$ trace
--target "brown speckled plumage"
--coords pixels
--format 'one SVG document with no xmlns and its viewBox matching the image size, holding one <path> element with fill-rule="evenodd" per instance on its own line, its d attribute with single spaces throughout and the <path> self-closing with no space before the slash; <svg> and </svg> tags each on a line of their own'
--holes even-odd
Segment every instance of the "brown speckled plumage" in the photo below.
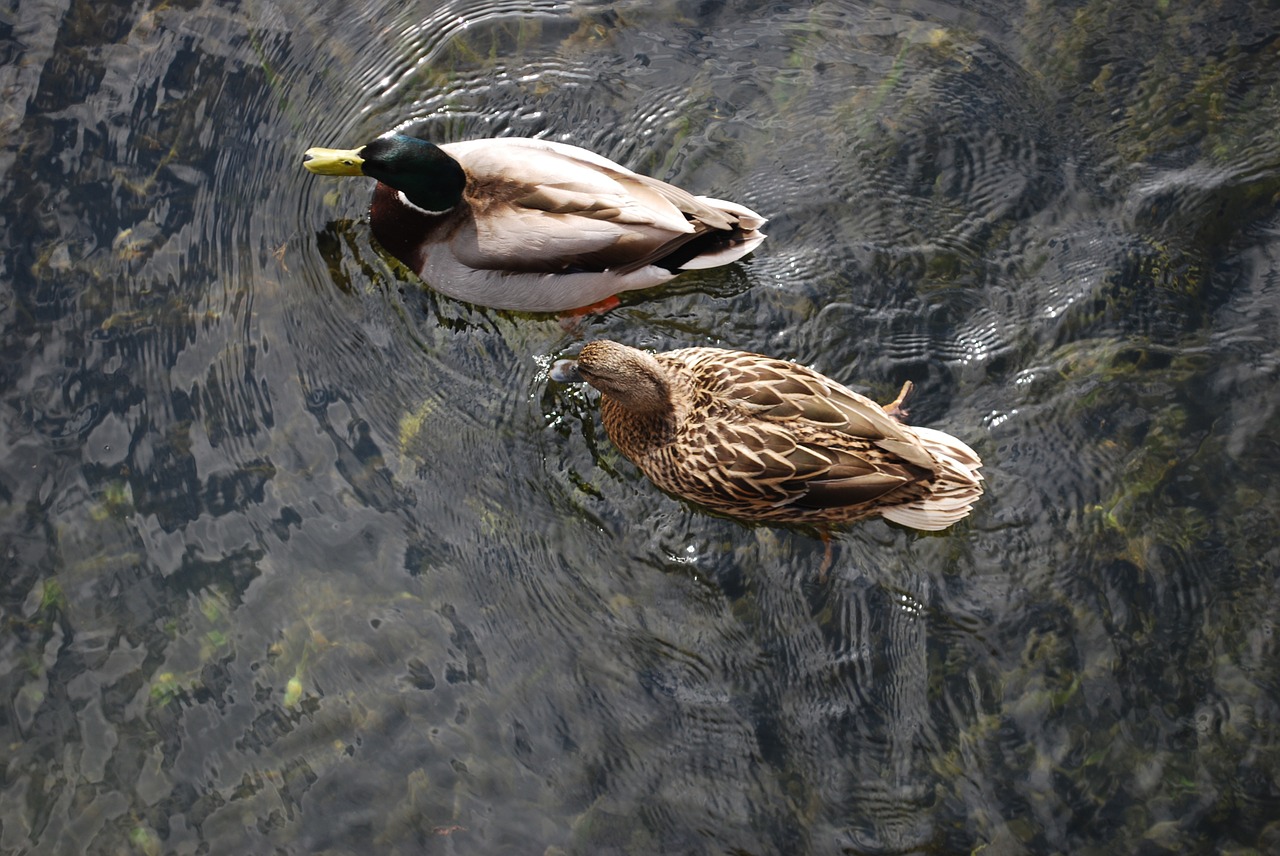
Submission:
<svg viewBox="0 0 1280 856">
<path fill-rule="evenodd" d="M 874 402 L 805 367 L 756 354 L 711 348 L 688 348 L 654 355 L 602 339 L 585 345 L 576 365 L 582 378 L 602 392 L 602 422 L 613 443 L 660 488 L 726 515 L 750 521 L 822 524 L 843 523 L 878 514 L 907 526 L 929 530 L 943 529 L 966 516 L 982 492 L 979 457 L 964 443 L 939 431 L 904 426 Z"/>
</svg>

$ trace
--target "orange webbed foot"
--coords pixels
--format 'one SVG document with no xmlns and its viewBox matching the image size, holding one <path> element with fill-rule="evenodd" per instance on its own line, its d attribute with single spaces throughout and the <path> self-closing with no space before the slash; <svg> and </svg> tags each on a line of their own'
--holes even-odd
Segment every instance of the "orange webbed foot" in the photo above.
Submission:
<svg viewBox="0 0 1280 856">
<path fill-rule="evenodd" d="M 615 295 L 606 298 L 596 303 L 563 312 L 558 316 L 561 327 L 567 331 L 575 330 L 581 319 L 587 316 L 603 314 L 621 305 L 620 299 Z"/>
<path fill-rule="evenodd" d="M 904 383 L 898 395 L 893 401 L 888 404 L 883 406 L 885 413 L 900 422 L 904 422 L 908 414 L 905 404 L 906 398 L 912 393 L 914 386 L 910 380 L 904 381 Z"/>
</svg>

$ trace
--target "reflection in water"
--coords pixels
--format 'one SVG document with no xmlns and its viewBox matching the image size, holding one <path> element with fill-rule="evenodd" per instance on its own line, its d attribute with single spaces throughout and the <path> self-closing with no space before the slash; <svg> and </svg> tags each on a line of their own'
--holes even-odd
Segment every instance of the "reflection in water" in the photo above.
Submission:
<svg viewBox="0 0 1280 856">
<path fill-rule="evenodd" d="M 1179 852 L 1274 849 L 1277 827 L 1276 343 L 1277 26 L 1267 10 L 1242 3 L 991 6 L 733 3 L 485 2 L 429 5 L 28 4 L 0 14 L 3 257 L 0 261 L 0 593 L 0 726 L 9 752 L 0 785 L 0 851 L 17 853 L 500 852 L 646 853 Z M 771 218 L 769 243 L 742 265 L 696 273 L 575 325 L 478 309 L 425 290 L 371 242 L 359 194 L 333 194 L 297 169 L 309 140 L 356 141 L 411 119 L 443 141 L 511 134 L 568 141 L 693 190 L 738 199 Z M 822 543 L 797 530 L 743 527 L 659 494 L 602 438 L 592 397 L 547 384 L 548 361 L 595 337 L 656 349 L 710 343 L 791 357 L 886 401 L 907 378 L 918 385 L 912 419 L 969 440 L 988 463 L 985 500 L 960 530 L 926 538 L 876 521 L 841 533 L 825 580 Z"/>
</svg>

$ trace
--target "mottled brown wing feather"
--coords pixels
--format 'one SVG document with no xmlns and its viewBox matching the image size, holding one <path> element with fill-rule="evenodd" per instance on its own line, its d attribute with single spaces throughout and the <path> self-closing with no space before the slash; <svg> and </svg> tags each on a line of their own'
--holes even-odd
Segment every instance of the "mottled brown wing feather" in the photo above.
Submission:
<svg viewBox="0 0 1280 856">
<path fill-rule="evenodd" d="M 916 438 L 877 404 L 804 366 L 742 352 L 728 358 L 707 351 L 718 363 L 713 371 L 702 371 L 702 382 L 710 384 L 727 401 L 738 401 L 752 410 L 752 415 L 767 420 L 783 422 L 801 421 L 846 435 L 855 440 L 866 441 L 912 465 L 934 471 L 937 463 Z M 696 354 L 703 349 L 687 349 L 694 373 L 700 373 Z"/>
<path fill-rule="evenodd" d="M 813 508 L 849 506 L 872 501 L 920 477 L 905 467 L 889 463 L 876 463 L 851 451 L 798 443 L 784 425 L 757 424 L 750 429 L 724 428 L 710 443 L 708 453 L 720 467 L 715 476 L 732 495 L 771 493 L 777 504 Z"/>
<path fill-rule="evenodd" d="M 880 474 L 851 479 L 817 480 L 808 482 L 804 494 L 795 498 L 790 504 L 797 507 L 814 509 L 848 507 L 872 502 L 903 485 L 902 479 Z"/>
<path fill-rule="evenodd" d="M 879 406 L 804 366 L 742 352 L 725 357 L 723 352 L 707 351 L 707 357 L 716 359 L 714 366 L 701 365 L 698 360 L 700 349 L 688 349 L 690 367 L 701 385 L 712 390 L 727 402 L 738 402 L 750 409 L 754 417 L 781 422 L 805 420 L 819 427 L 836 430 L 860 439 L 873 440 L 903 437 L 899 424 L 883 412 Z"/>
<path fill-rule="evenodd" d="M 804 492 L 793 500 L 792 505 L 805 508 L 830 508 L 851 506 L 871 502 L 921 478 L 920 472 L 886 461 L 874 463 L 854 453 L 826 448 L 825 452 L 835 458 L 835 462 L 821 473 L 815 473 L 803 482 Z"/>
<path fill-rule="evenodd" d="M 845 507 L 870 503 L 931 473 L 934 462 L 891 417 L 887 416 L 876 404 L 802 366 L 751 354 L 726 355 L 721 351 L 711 352 L 715 363 L 699 364 L 700 349 L 687 349 L 682 360 L 697 375 L 699 387 L 706 389 L 729 411 L 741 407 L 741 420 L 723 419 L 709 453 L 721 469 L 720 477 L 741 493 L 765 486 L 778 491 L 775 503 L 810 509 Z M 847 437 L 847 442 L 823 443 L 802 441 L 807 430 L 828 437 Z"/>
</svg>

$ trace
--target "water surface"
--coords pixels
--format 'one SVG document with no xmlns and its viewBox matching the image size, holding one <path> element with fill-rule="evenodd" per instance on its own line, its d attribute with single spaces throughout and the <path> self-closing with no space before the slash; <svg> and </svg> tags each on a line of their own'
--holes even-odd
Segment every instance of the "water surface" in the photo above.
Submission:
<svg viewBox="0 0 1280 856">
<path fill-rule="evenodd" d="M 0 15 L 4 101 L 0 153 L 0 547 L 2 554 L 0 853 L 1071 853 L 1268 852 L 1280 843 L 1278 451 L 1280 15 L 1263 4 L 718 2 L 172 3 L 20 2 Z M 599 427 L 594 394 L 548 382 L 549 362 L 597 336 L 657 349 L 710 343 L 799 360 L 883 401 L 914 380 L 911 420 L 957 434 L 985 458 L 988 491 L 968 521 L 935 536 L 869 520 L 837 536 L 829 573 L 812 532 L 734 524 L 660 494 L 613 449 Z M 472 307 L 434 294 L 380 251 L 367 232 L 368 183 L 306 175 L 300 155 L 309 145 L 353 146 L 409 120 L 442 141 L 519 134 L 575 143 L 696 192 L 741 201 L 769 217 L 769 240 L 744 263 L 694 274 L 575 324 Z"/>
</svg>

